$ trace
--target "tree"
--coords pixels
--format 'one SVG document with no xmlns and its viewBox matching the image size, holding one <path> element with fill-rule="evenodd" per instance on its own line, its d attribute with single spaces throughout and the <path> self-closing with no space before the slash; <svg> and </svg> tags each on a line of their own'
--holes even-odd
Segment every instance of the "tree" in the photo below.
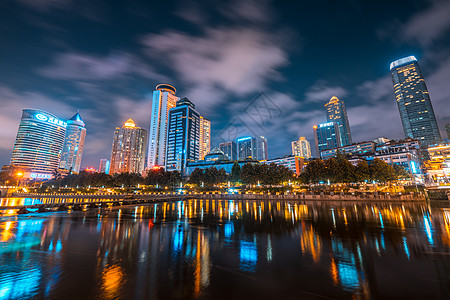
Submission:
<svg viewBox="0 0 450 300">
<path fill-rule="evenodd" d="M 397 179 L 397 175 L 395 170 L 392 166 L 381 160 L 377 158 L 375 158 L 371 164 L 369 166 L 372 181 L 373 180 L 375 180 L 381 182 L 386 182 Z"/>
<path fill-rule="evenodd" d="M 356 179 L 359 183 L 360 182 L 372 179 L 371 178 L 370 169 L 368 163 L 365 161 L 359 161 L 356 167 L 355 174 Z"/>
<path fill-rule="evenodd" d="M 237 161 L 235 161 L 232 167 L 231 173 L 230 176 L 230 181 L 235 183 L 240 182 L 241 178 L 241 169 Z"/>
<path fill-rule="evenodd" d="M 401 165 L 395 164 L 393 165 L 397 178 L 406 179 L 410 179 L 411 177 L 410 173 L 408 172 L 406 168 Z"/>
</svg>

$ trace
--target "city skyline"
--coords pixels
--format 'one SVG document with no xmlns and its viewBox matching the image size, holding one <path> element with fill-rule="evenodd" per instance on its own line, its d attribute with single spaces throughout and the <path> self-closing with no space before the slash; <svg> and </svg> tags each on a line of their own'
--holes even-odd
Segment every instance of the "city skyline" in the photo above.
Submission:
<svg viewBox="0 0 450 300">
<path fill-rule="evenodd" d="M 450 59 L 448 42 L 450 23 L 442 12 L 448 11 L 450 5 L 444 1 L 419 1 L 407 6 L 386 1 L 376 4 L 330 3 L 324 8 L 312 3 L 301 9 L 297 4 L 253 1 L 225 2 L 220 8 L 204 3 L 174 1 L 152 5 L 136 2 L 114 6 L 94 2 L 80 10 L 72 1 L 9 2 L 0 6 L 5 15 L 0 22 L 4 47 L 0 50 L 4 57 L 0 74 L 0 99 L 4 107 L 0 113 L 0 164 L 9 164 L 22 109 L 31 108 L 49 111 L 59 116 L 67 116 L 79 109 L 88 130 L 81 168 L 98 165 L 99 159 L 109 156 L 112 128 L 130 118 L 147 131 L 150 127 L 152 92 L 158 83 L 168 83 L 178 88 L 178 95 L 191 99 L 211 122 L 211 149 L 226 141 L 222 133 L 236 118 L 248 126 L 254 136 L 264 135 L 271 142 L 269 158 L 290 154 L 290 143 L 301 135 L 313 142 L 312 125 L 324 122 L 323 106 L 333 95 L 346 103 L 353 142 L 367 141 L 382 136 L 395 139 L 404 138 L 389 71 L 389 63 L 412 54 L 418 59 L 429 91 L 442 138 L 446 136 L 445 125 L 450 123 L 450 108 L 446 104 L 450 90 L 448 86 Z M 241 113 L 261 91 L 279 108 L 279 115 L 259 123 L 255 115 Z M 113 22 L 119 12 L 123 23 Z M 170 15 L 170 23 L 157 15 Z M 70 16 L 64 20 L 59 17 L 61 12 Z M 307 11 L 320 11 L 320 14 L 308 15 Z"/>
</svg>

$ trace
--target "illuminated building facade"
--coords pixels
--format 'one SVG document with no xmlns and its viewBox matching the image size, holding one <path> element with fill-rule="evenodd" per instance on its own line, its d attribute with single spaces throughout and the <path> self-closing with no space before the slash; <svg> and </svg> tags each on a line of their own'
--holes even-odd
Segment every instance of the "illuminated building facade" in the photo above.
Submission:
<svg viewBox="0 0 450 300">
<path fill-rule="evenodd" d="M 288 155 L 278 158 L 276 158 L 265 161 L 262 163 L 268 164 L 275 163 L 275 164 L 284 166 L 291 170 L 292 172 L 298 176 L 303 170 L 303 169 L 306 165 L 305 158 L 303 157 L 292 155 Z"/>
<path fill-rule="evenodd" d="M 115 129 L 113 141 L 110 168 L 110 174 L 121 173 L 142 173 L 144 168 L 147 138 L 147 132 L 145 129 L 137 127 L 131 118 L 125 122 L 123 127 Z"/>
<path fill-rule="evenodd" d="M 340 147 L 342 146 L 339 128 L 337 122 L 329 122 L 313 126 L 314 136 L 315 140 L 316 154 L 320 157 L 321 152 L 325 150 Z"/>
<path fill-rule="evenodd" d="M 166 156 L 166 163 L 165 167 L 169 171 L 179 170 L 184 177 L 187 163 L 199 160 L 200 156 L 200 122 L 201 116 L 195 109 L 195 105 L 187 98 L 185 97 L 177 101 L 176 107 L 170 109 L 169 114 Z"/>
<path fill-rule="evenodd" d="M 450 142 L 430 146 L 427 150 L 430 158 L 430 160 L 425 163 L 425 167 L 427 172 L 429 182 L 440 183 L 450 183 Z"/>
<path fill-rule="evenodd" d="M 440 142 L 441 138 L 429 94 L 417 60 L 414 56 L 409 56 L 392 62 L 390 66 L 396 100 L 398 107 L 404 131 L 406 137 L 418 139 L 423 147 Z"/>
<path fill-rule="evenodd" d="M 148 152 L 147 167 L 152 168 L 155 166 L 165 166 L 165 160 L 167 140 L 167 125 L 170 109 L 175 107 L 179 98 L 176 95 L 176 89 L 172 86 L 168 84 L 158 84 L 153 94 L 152 109 L 149 136 L 149 141 Z"/>
<path fill-rule="evenodd" d="M 259 136 L 257 139 L 257 155 L 256 159 L 259 161 L 263 161 L 268 159 L 268 143 L 266 138 L 262 136 Z"/>
<path fill-rule="evenodd" d="M 211 122 L 207 119 L 201 116 L 200 117 L 200 159 L 202 159 L 210 152 L 211 142 Z"/>
<path fill-rule="evenodd" d="M 109 174 L 110 170 L 110 160 L 106 159 L 100 159 L 99 172 L 100 173 L 102 173 Z"/>
<path fill-rule="evenodd" d="M 229 160 L 233 160 L 231 161 L 237 160 L 237 155 L 236 151 L 237 147 L 236 143 L 234 141 L 230 141 L 228 142 L 220 143 L 219 145 L 219 149 L 227 156 Z"/>
<path fill-rule="evenodd" d="M 66 170 L 71 170 L 76 173 L 79 173 L 82 157 L 86 133 L 85 124 L 78 112 L 72 118 L 67 121 L 66 134 L 62 154 L 59 167 Z"/>
<path fill-rule="evenodd" d="M 348 155 L 355 156 L 373 155 L 375 152 L 375 142 L 368 141 L 370 142 L 366 142 L 356 143 L 351 145 L 335 148 L 321 151 L 320 155 L 322 159 L 327 159 L 335 156 L 337 151 Z"/>
<path fill-rule="evenodd" d="M 340 133 L 342 146 L 344 146 L 352 144 L 351 132 L 350 129 L 347 112 L 343 101 L 338 99 L 337 97 L 333 96 L 325 106 L 327 111 L 327 122 L 336 122 Z"/>
<path fill-rule="evenodd" d="M 299 140 L 295 141 L 294 140 L 291 144 L 292 148 L 292 155 L 294 156 L 298 156 L 306 158 L 311 158 L 311 150 L 309 141 L 304 137 L 299 137 Z"/>
<path fill-rule="evenodd" d="M 58 169 L 60 161 L 66 133 L 67 123 L 50 113 L 41 110 L 31 109 L 25 109 L 23 112 L 17 135 L 15 142 L 10 164 L 12 168 L 23 170 L 23 179 L 50 179 L 52 176 L 52 172 Z"/>
<path fill-rule="evenodd" d="M 240 160 L 245 160 L 249 158 L 252 159 L 257 159 L 257 139 L 249 136 L 247 137 L 243 137 L 239 138 L 236 140 L 237 148 L 237 155 L 238 155 L 237 159 Z"/>
</svg>

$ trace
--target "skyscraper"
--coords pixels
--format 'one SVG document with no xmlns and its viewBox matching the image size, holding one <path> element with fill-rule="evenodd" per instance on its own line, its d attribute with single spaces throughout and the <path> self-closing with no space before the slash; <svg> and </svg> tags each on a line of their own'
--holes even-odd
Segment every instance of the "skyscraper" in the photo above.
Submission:
<svg viewBox="0 0 450 300">
<path fill-rule="evenodd" d="M 347 112 L 343 101 L 338 99 L 337 97 L 333 96 L 325 106 L 327 111 L 326 113 L 327 117 L 327 122 L 337 122 L 341 138 L 342 146 L 344 146 L 352 144 L 351 132 L 350 129 Z"/>
<path fill-rule="evenodd" d="M 200 160 L 204 159 L 204 156 L 206 155 L 210 152 L 211 126 L 211 122 L 207 119 L 201 116 L 200 117 Z"/>
<path fill-rule="evenodd" d="M 169 111 L 168 131 L 167 138 L 166 161 L 166 170 L 171 171 L 178 170 L 184 176 L 187 163 L 199 160 L 200 156 L 200 114 L 195 109 L 195 105 L 187 98 L 185 97 L 177 101 L 176 106 Z"/>
<path fill-rule="evenodd" d="M 106 159 L 100 159 L 99 172 L 100 173 L 102 173 L 109 174 L 110 168 L 110 160 Z"/>
<path fill-rule="evenodd" d="M 317 156 L 321 158 L 321 151 L 338 147 L 342 146 L 341 142 L 340 133 L 337 122 L 329 122 L 327 123 L 323 123 L 318 125 L 314 125 L 313 127 L 315 142 Z"/>
<path fill-rule="evenodd" d="M 82 119 L 78 112 L 71 118 L 67 122 L 65 140 L 59 167 L 62 169 L 71 170 L 76 173 L 79 173 L 82 157 L 86 132 L 85 124 Z"/>
<path fill-rule="evenodd" d="M 25 109 L 23 111 L 11 159 L 11 166 L 23 170 L 23 178 L 28 179 L 50 179 L 52 176 L 52 172 L 58 169 L 65 137 L 67 124 L 65 121 L 58 119 L 55 115 L 41 110 L 31 109 Z"/>
<path fill-rule="evenodd" d="M 142 173 L 144 168 L 147 138 L 147 132 L 145 129 L 137 127 L 136 126 L 132 119 L 128 119 L 122 128 L 117 127 L 114 132 L 114 136 L 112 148 L 110 170 L 110 174 L 130 172 L 128 173 Z"/>
<path fill-rule="evenodd" d="M 417 60 L 414 56 L 410 56 L 395 61 L 391 63 L 390 67 L 393 83 L 395 95 L 405 135 L 407 137 L 419 140 L 422 145 L 426 146 L 440 142 L 441 138 L 433 109 L 427 88 Z"/>
<path fill-rule="evenodd" d="M 149 136 L 149 145 L 148 152 L 147 167 L 151 168 L 155 166 L 164 166 L 165 164 L 166 147 L 167 143 L 166 139 L 167 137 L 167 124 L 170 109 L 176 106 L 176 102 L 180 99 L 176 95 L 176 89 L 172 86 L 168 84 L 158 84 L 153 94 L 152 109 Z"/>
<path fill-rule="evenodd" d="M 307 158 L 311 158 L 311 154 L 310 143 L 305 137 L 299 137 L 299 140 L 291 142 L 292 148 L 292 155 Z"/>
<path fill-rule="evenodd" d="M 256 159 L 259 161 L 267 160 L 268 158 L 268 143 L 266 138 L 262 136 L 259 136 L 257 139 L 257 155 Z"/>
<path fill-rule="evenodd" d="M 256 160 L 258 155 L 257 150 L 257 140 L 253 137 L 249 136 L 247 137 L 243 137 L 236 139 L 238 160 L 244 160 L 250 158 Z"/>
<path fill-rule="evenodd" d="M 237 160 L 237 152 L 236 154 L 237 147 L 236 143 L 233 141 L 229 141 L 231 142 L 227 142 L 221 143 L 219 145 L 219 149 L 227 156 L 229 160 Z"/>
</svg>

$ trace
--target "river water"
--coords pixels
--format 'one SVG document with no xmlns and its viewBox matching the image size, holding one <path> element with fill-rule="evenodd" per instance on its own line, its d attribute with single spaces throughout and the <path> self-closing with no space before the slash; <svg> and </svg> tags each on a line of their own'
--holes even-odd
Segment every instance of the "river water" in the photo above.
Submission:
<svg viewBox="0 0 450 300">
<path fill-rule="evenodd" d="M 450 299 L 450 209 L 418 204 L 338 202 L 253 201 L 188 200 L 184 201 L 102 209 L 93 209 L 82 212 L 54 212 L 19 215 L 6 211 L 0 218 L 0 299 L 42 298 L 49 299 L 382 299 Z"/>
</svg>

